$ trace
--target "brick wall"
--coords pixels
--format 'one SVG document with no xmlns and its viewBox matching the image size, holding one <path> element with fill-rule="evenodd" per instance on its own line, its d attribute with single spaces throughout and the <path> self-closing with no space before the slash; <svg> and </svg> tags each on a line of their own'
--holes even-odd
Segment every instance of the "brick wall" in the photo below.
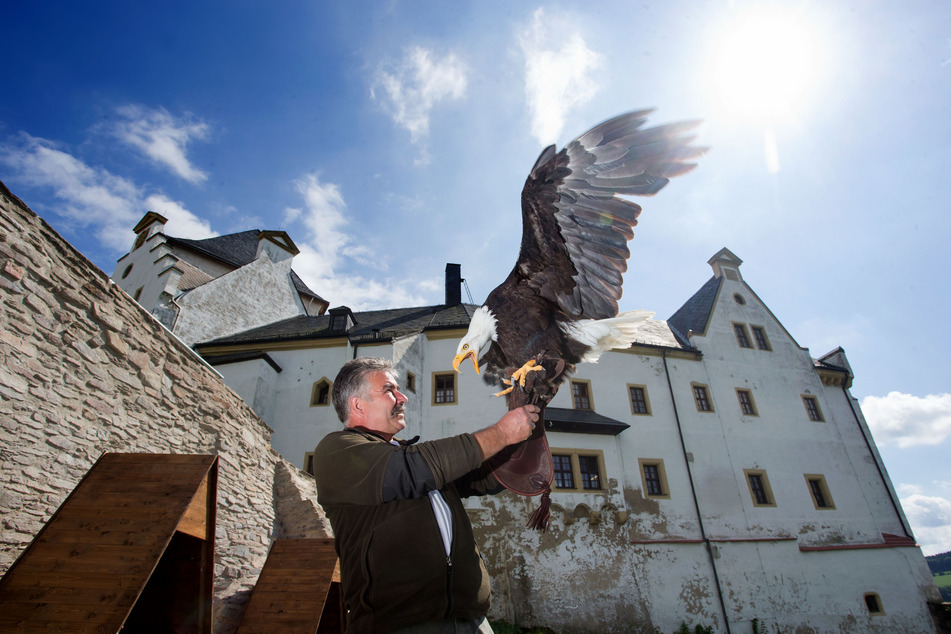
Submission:
<svg viewBox="0 0 951 634">
<path fill-rule="evenodd" d="M 270 448 L 270 430 L 212 370 L 0 183 L 0 487 L 0 574 L 4 573 L 103 452 L 206 453 L 219 455 L 215 588 L 215 632 L 234 631 L 274 538 L 330 536 L 330 528 L 316 502 L 314 482 Z"/>
</svg>

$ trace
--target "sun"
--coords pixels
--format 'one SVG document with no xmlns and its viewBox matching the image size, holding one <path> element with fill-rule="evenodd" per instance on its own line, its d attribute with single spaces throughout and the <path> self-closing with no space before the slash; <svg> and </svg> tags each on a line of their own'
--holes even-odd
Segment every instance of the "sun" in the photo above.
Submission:
<svg viewBox="0 0 951 634">
<path fill-rule="evenodd" d="M 754 118 L 771 123 L 792 117 L 813 90 L 820 67 L 820 43 L 814 28 L 797 12 L 774 7 L 759 7 L 745 11 L 724 27 L 718 38 L 712 60 L 711 79 L 721 106 L 729 113 L 740 116 Z"/>
</svg>

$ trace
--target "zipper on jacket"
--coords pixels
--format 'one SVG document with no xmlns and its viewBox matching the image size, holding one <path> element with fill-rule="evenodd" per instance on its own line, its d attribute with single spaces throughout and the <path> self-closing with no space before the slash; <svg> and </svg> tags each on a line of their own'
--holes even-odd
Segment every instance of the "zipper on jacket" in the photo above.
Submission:
<svg viewBox="0 0 951 634">
<path fill-rule="evenodd" d="M 452 567 L 453 567 L 451 555 L 446 557 L 447 571 L 446 591 L 447 593 L 447 606 L 446 613 L 444 618 L 448 619 L 452 610 Z"/>
</svg>

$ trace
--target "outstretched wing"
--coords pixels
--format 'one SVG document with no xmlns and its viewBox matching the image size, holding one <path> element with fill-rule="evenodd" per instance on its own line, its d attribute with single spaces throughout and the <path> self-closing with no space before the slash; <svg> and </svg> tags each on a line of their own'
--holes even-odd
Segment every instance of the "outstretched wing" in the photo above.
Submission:
<svg viewBox="0 0 951 634">
<path fill-rule="evenodd" d="M 617 315 L 622 282 L 630 252 L 627 245 L 642 207 L 616 194 L 650 196 L 662 189 L 672 177 L 686 173 L 696 166 L 691 161 L 699 157 L 706 149 L 691 146 L 694 136 L 691 132 L 700 122 L 688 122 L 643 129 L 649 109 L 621 115 L 598 125 L 571 142 L 558 153 L 553 145 L 543 151 L 527 179 L 522 194 L 523 234 L 519 257 L 512 275 L 550 301 L 555 302 L 565 314 L 579 318 L 603 319 Z"/>
</svg>

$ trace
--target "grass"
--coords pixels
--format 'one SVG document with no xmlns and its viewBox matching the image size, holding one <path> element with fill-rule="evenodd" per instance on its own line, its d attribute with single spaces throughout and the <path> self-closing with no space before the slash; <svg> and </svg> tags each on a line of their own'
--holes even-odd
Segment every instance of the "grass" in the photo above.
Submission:
<svg viewBox="0 0 951 634">
<path fill-rule="evenodd" d="M 934 579 L 936 584 L 939 588 L 951 588 L 951 573 L 941 573 L 943 574 L 934 575 Z"/>
</svg>

